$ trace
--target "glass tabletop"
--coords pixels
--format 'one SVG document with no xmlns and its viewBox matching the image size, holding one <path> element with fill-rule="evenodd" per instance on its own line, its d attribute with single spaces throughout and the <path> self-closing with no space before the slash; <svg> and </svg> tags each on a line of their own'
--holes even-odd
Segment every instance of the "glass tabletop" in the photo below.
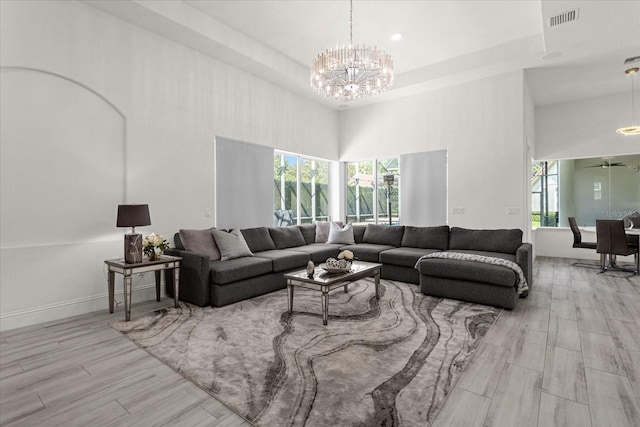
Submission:
<svg viewBox="0 0 640 427">
<path fill-rule="evenodd" d="M 330 273 L 326 271 L 319 266 L 315 266 L 313 278 L 307 275 L 306 269 L 298 270 L 284 274 L 284 278 L 308 283 L 327 284 L 331 284 L 348 280 L 355 276 L 371 274 L 383 264 L 360 261 L 354 261 L 349 272 Z"/>
</svg>

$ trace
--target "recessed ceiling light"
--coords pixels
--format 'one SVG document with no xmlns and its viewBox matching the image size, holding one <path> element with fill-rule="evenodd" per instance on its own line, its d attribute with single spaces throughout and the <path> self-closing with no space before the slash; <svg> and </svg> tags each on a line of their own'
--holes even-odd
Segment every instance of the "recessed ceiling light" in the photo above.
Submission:
<svg viewBox="0 0 640 427">
<path fill-rule="evenodd" d="M 390 36 L 390 39 L 394 41 L 397 41 L 402 39 L 402 34 L 400 33 L 395 33 Z"/>
</svg>

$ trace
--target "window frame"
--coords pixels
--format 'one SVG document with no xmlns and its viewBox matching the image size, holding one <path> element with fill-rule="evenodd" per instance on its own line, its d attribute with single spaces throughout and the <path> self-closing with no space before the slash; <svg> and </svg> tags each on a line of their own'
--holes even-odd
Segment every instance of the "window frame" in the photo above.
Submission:
<svg viewBox="0 0 640 427">
<path fill-rule="evenodd" d="M 384 181 L 385 174 L 379 174 L 379 166 L 381 162 L 390 159 L 396 159 L 398 165 L 397 172 L 393 174 L 395 178 L 392 189 L 396 189 L 398 196 L 395 206 L 398 214 L 396 222 L 392 222 L 392 225 L 397 225 L 402 223 L 402 216 L 400 200 L 401 194 L 401 186 L 400 155 L 392 156 L 378 157 L 371 159 L 364 159 L 345 162 L 345 180 L 344 184 L 345 192 L 345 218 L 348 223 L 351 216 L 357 216 L 357 214 L 350 214 L 349 209 L 349 192 L 348 190 L 350 177 L 349 172 L 349 165 L 353 164 L 356 165 L 356 172 L 361 163 L 372 162 L 372 181 L 373 185 L 372 192 L 372 224 L 379 224 L 388 225 L 388 217 L 380 217 L 379 206 L 379 194 L 380 186 Z M 354 222 L 354 224 L 360 224 L 364 221 Z M 389 217 L 393 218 L 392 213 Z"/>
<path fill-rule="evenodd" d="M 327 167 L 327 213 L 326 217 L 329 221 L 331 217 L 332 202 L 331 185 L 331 160 L 305 155 L 290 152 L 282 150 L 274 150 L 274 157 L 282 156 L 282 158 L 287 157 L 294 157 L 296 166 L 296 196 L 295 225 L 307 224 L 302 222 L 302 197 L 300 196 L 303 184 L 302 181 L 302 161 L 319 162 L 326 163 Z M 311 183 L 313 193 L 311 195 L 311 223 L 317 222 L 316 212 L 317 202 L 315 188 L 315 176 L 312 176 Z M 284 201 L 281 196 L 281 209 L 284 209 Z M 274 207 L 275 210 L 275 202 Z"/>
</svg>

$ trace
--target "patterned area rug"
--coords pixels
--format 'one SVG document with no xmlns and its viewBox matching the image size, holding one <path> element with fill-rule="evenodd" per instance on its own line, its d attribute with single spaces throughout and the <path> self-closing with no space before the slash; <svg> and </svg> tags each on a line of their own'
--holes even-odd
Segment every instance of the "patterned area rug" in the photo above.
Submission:
<svg viewBox="0 0 640 427">
<path fill-rule="evenodd" d="M 172 368 L 196 383 L 257 426 L 332 426 L 336 425 L 371 426 L 408 426 L 427 425 L 434 419 L 458 377 L 501 309 L 422 295 L 417 286 L 399 282 L 381 280 L 381 300 L 375 300 L 373 279 L 366 279 L 350 284 L 348 294 L 341 287 L 331 292 L 329 303 L 329 321 L 327 327 L 322 325 L 320 293 L 300 288 L 296 289 L 293 314 L 288 315 L 286 289 L 221 308 L 199 307 L 181 303 L 179 308 L 168 308 L 134 321 L 112 323 L 114 328 Z"/>
</svg>

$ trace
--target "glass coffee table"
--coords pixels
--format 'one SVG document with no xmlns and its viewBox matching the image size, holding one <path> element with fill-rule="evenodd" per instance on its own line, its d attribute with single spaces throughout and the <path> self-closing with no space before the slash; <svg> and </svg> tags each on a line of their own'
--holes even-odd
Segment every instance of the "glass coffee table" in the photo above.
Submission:
<svg viewBox="0 0 640 427">
<path fill-rule="evenodd" d="M 344 286 L 344 293 L 348 292 L 348 283 L 364 278 L 373 276 L 375 281 L 375 297 L 379 298 L 380 271 L 383 264 L 359 261 L 354 261 L 349 272 L 339 273 L 327 273 L 320 267 L 316 267 L 312 278 L 307 275 L 306 269 L 297 270 L 283 275 L 287 281 L 288 303 L 288 311 L 291 315 L 293 308 L 294 291 L 295 287 L 301 287 L 321 292 L 323 326 L 328 324 L 328 308 L 329 292 L 337 287 Z"/>
</svg>

